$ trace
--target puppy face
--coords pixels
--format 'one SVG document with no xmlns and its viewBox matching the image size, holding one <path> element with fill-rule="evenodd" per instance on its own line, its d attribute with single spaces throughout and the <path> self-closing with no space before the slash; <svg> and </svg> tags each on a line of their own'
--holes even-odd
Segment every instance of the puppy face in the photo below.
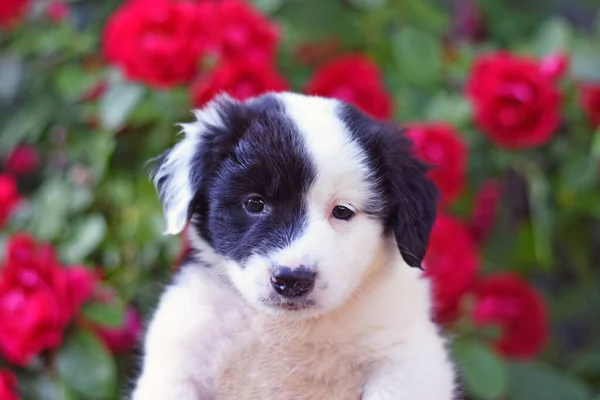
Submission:
<svg viewBox="0 0 600 400">
<path fill-rule="evenodd" d="M 398 248 L 409 265 L 420 266 L 434 219 L 437 193 L 432 183 L 425 178 L 426 168 L 411 156 L 409 144 L 397 128 L 372 120 L 354 108 L 338 101 L 289 93 L 263 95 L 243 103 L 221 96 L 196 113 L 197 122 L 183 125 L 185 138 L 163 157 L 154 178 L 165 212 L 169 233 L 178 233 L 191 220 L 191 235 L 197 247 L 208 245 L 217 255 L 221 267 L 242 296 L 256 308 L 272 313 L 308 316 L 326 312 L 341 305 L 354 291 L 373 265 L 376 258 L 392 245 Z"/>
</svg>

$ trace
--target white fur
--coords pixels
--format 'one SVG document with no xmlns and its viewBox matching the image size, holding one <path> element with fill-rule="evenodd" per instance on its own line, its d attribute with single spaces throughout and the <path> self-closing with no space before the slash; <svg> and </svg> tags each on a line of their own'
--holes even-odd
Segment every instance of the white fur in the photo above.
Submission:
<svg viewBox="0 0 600 400">
<path fill-rule="evenodd" d="M 309 223 L 303 233 L 286 248 L 249 259 L 243 268 L 217 254 L 191 230 L 191 242 L 211 268 L 187 268 L 164 294 L 146 335 L 143 370 L 133 394 L 133 400 L 226 399 L 254 400 L 385 399 L 421 400 L 450 400 L 454 398 L 454 372 L 442 338 L 430 318 L 430 286 L 417 269 L 409 267 L 401 257 L 393 237 L 382 238 L 382 225 L 362 212 L 367 203 L 372 203 L 373 180 L 364 161 L 367 156 L 351 140 L 346 128 L 335 114 L 336 101 L 287 93 L 279 96 L 303 137 L 317 170 L 317 177 L 307 196 Z M 272 291 L 269 278 L 273 263 L 292 267 L 304 265 L 316 268 L 317 284 L 309 296 L 315 306 L 302 311 L 284 311 L 264 301 Z M 357 213 L 350 221 L 334 220 L 330 213 L 336 205 L 345 205 Z M 199 123 L 184 126 L 187 140 L 202 128 L 202 114 Z M 169 231 L 176 231 L 181 226 L 180 213 L 175 213 Z M 177 173 L 187 176 L 184 158 Z"/>
</svg>

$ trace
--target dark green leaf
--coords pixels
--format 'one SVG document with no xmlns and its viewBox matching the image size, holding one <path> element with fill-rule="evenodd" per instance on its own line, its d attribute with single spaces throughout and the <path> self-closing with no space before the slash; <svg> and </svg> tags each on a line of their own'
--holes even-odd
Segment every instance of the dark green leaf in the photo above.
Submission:
<svg viewBox="0 0 600 400">
<path fill-rule="evenodd" d="M 600 44 L 589 42 L 581 42 L 572 50 L 571 75 L 577 80 L 585 82 L 595 82 L 600 83 Z"/>
<path fill-rule="evenodd" d="M 15 55 L 3 54 L 5 55 L 0 55 L 0 70 L 2 74 L 2 79 L 0 79 L 0 105 L 11 103 L 14 99 L 20 84 L 24 65 L 22 59 Z"/>
<path fill-rule="evenodd" d="M 388 0 L 349 0 L 349 2 L 355 6 L 360 8 L 362 9 L 369 10 L 381 8 L 386 5 L 386 4 Z"/>
<path fill-rule="evenodd" d="M 569 25 L 563 19 L 549 19 L 540 28 L 534 41 L 534 50 L 536 55 L 541 56 L 565 51 L 570 47 L 571 33 Z"/>
<path fill-rule="evenodd" d="M 399 69 L 398 73 L 401 74 L 403 80 L 408 83 L 425 87 L 430 87 L 437 84 L 440 78 L 442 59 L 441 46 L 437 38 L 423 32 L 412 27 L 405 27 L 393 37 L 394 52 Z"/>
<path fill-rule="evenodd" d="M 115 362 L 102 343 L 90 332 L 79 330 L 69 335 L 57 355 L 56 364 L 59 375 L 66 385 L 78 393 L 84 398 L 103 400 L 113 398 L 116 388 L 116 369 Z"/>
<path fill-rule="evenodd" d="M 469 122 L 471 115 L 471 108 L 469 103 L 461 96 L 448 94 L 440 91 L 436 96 L 432 98 L 427 111 L 427 119 L 433 121 L 445 121 L 457 126 L 461 126 Z"/>
<path fill-rule="evenodd" d="M 117 130 L 124 125 L 129 115 L 143 96 L 145 89 L 141 86 L 119 80 L 115 80 L 100 100 L 100 119 L 103 126 L 107 129 L 113 131 Z"/>
<path fill-rule="evenodd" d="M 466 387 L 470 394 L 482 399 L 496 399 L 505 395 L 508 385 L 508 371 L 506 363 L 490 349 L 488 345 L 476 340 L 465 340 L 455 342 L 455 352 L 457 359 Z"/>
<path fill-rule="evenodd" d="M 58 236 L 64 228 L 69 209 L 69 202 L 65 200 L 71 197 L 72 187 L 68 182 L 59 178 L 55 178 L 46 181 L 33 200 L 34 202 L 33 206 L 34 213 L 29 230 L 33 232 L 35 236 L 42 240 L 51 240 Z"/>
<path fill-rule="evenodd" d="M 560 178 L 561 186 L 569 189 L 573 192 L 576 193 L 595 187 L 598 183 L 598 160 L 586 154 L 577 154 L 572 157 L 564 161 L 563 169 L 561 171 Z"/>
<path fill-rule="evenodd" d="M 552 224 L 552 217 L 549 203 L 550 187 L 544 172 L 534 163 L 526 163 L 524 170 L 529 187 L 529 206 L 531 211 L 531 215 L 536 257 L 539 265 L 548 269 L 552 267 L 553 263 L 551 240 Z"/>
<path fill-rule="evenodd" d="M 78 220 L 76 224 L 71 238 L 66 244 L 61 247 L 61 258 L 66 263 L 80 263 L 90 254 L 94 251 L 101 242 L 104 237 L 107 228 L 105 218 L 99 214 L 94 214 L 85 218 Z"/>
<path fill-rule="evenodd" d="M 532 362 L 533 363 L 515 363 L 510 366 L 510 385 L 509 392 L 511 400 L 530 400 L 534 399 L 553 400 L 591 400 L 591 392 L 583 383 L 567 375 L 544 364 Z"/>
<path fill-rule="evenodd" d="M 125 305 L 120 298 L 116 298 L 108 303 L 92 302 L 85 305 L 82 310 L 83 314 L 90 320 L 103 326 L 117 327 L 122 326 L 125 313 Z"/>
</svg>

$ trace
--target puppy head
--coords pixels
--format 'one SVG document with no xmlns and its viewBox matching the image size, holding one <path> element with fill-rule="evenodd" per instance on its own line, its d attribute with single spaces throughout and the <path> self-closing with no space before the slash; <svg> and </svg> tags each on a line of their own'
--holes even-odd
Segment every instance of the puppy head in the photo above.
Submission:
<svg viewBox="0 0 600 400">
<path fill-rule="evenodd" d="M 400 252 L 408 265 L 420 268 L 435 217 L 437 192 L 434 185 L 425 177 L 426 167 L 411 155 L 409 143 L 397 127 L 372 120 L 350 105 L 334 100 L 288 93 L 264 95 L 242 103 L 222 95 L 196 113 L 197 122 L 182 125 L 185 138 L 162 157 L 154 178 L 164 208 L 168 233 L 177 234 L 189 221 L 193 245 L 208 247 L 216 254 L 225 273 L 242 296 L 256 308 L 272 313 L 299 316 L 316 315 L 338 307 L 354 292 L 376 262 L 376 258 L 392 248 Z"/>
</svg>

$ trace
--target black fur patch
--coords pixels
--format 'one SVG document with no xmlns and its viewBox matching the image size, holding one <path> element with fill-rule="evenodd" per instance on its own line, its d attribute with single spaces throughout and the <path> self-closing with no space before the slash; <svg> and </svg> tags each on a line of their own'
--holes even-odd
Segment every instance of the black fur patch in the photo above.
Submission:
<svg viewBox="0 0 600 400">
<path fill-rule="evenodd" d="M 377 189 L 384 201 L 383 221 L 387 232 L 394 231 L 399 250 L 408 264 L 415 267 L 420 267 L 426 252 L 429 237 L 436 215 L 438 191 L 435 185 L 426 176 L 429 167 L 415 158 L 412 153 L 412 144 L 402 133 L 401 129 L 395 124 L 379 122 L 362 113 L 352 106 L 344 104 L 339 107 L 339 115 L 350 131 L 353 139 L 362 147 L 368 156 L 367 161 L 374 172 L 374 180 L 379 183 Z"/>
<path fill-rule="evenodd" d="M 202 143 L 198 147 L 191 165 L 190 177 L 195 193 L 190 209 L 192 225 L 219 253 L 241 263 L 251 255 L 285 247 L 305 228 L 307 207 L 304 198 L 316 175 L 315 169 L 306 150 L 301 136 L 294 124 L 285 114 L 283 104 L 273 96 L 266 95 L 248 103 L 226 102 L 219 111 L 225 127 L 208 127 L 203 133 Z M 255 215 L 248 213 L 243 206 L 246 199 L 252 195 L 258 195 L 265 199 L 269 211 L 265 214 Z"/>
</svg>

